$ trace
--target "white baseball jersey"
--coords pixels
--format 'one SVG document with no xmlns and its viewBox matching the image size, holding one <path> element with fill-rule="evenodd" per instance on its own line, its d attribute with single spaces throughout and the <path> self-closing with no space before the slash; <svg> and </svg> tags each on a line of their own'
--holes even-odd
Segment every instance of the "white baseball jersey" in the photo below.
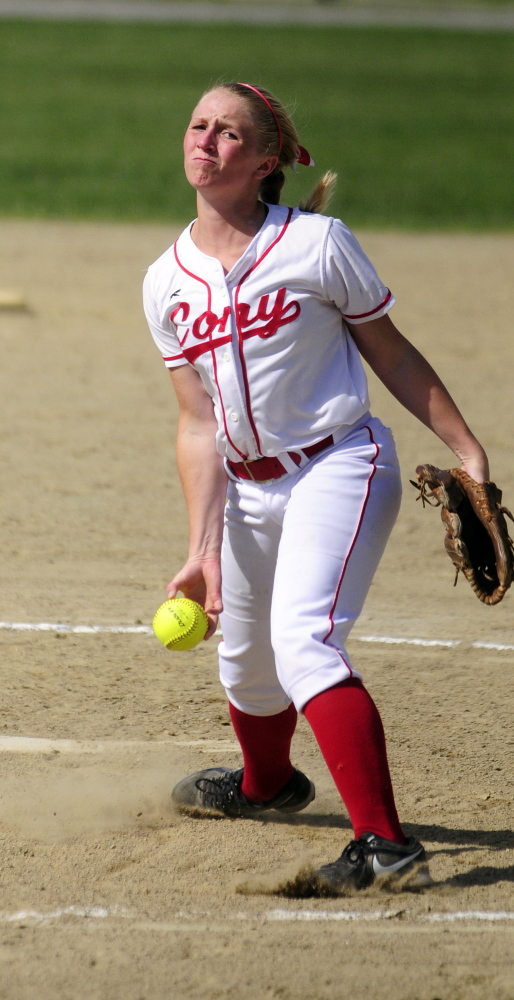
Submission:
<svg viewBox="0 0 514 1000">
<path fill-rule="evenodd" d="M 219 261 L 201 252 L 192 241 L 190 226 L 149 269 L 144 282 L 144 306 L 150 329 L 169 369 L 189 362 L 199 373 L 213 402 L 218 423 L 217 450 L 231 461 L 277 455 L 313 444 L 357 421 L 369 410 L 367 382 L 360 356 L 343 320 L 356 324 L 384 315 L 395 302 L 350 230 L 338 219 L 271 205 L 263 225 L 233 269 L 226 275 Z"/>
</svg>

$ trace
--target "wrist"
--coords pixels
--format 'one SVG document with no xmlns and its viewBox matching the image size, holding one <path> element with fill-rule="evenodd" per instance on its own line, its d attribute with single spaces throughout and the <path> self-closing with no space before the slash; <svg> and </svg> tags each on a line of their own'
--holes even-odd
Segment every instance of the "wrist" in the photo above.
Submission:
<svg viewBox="0 0 514 1000">
<path fill-rule="evenodd" d="M 488 458 L 486 452 L 476 439 L 474 437 L 462 447 L 456 447 L 454 451 L 462 466 L 477 482 L 486 481 L 490 480 L 490 475 Z"/>
<path fill-rule="evenodd" d="M 205 548 L 198 548 L 191 545 L 186 562 L 196 564 L 202 564 L 208 562 L 215 561 L 219 562 L 221 557 L 221 546 Z"/>
</svg>

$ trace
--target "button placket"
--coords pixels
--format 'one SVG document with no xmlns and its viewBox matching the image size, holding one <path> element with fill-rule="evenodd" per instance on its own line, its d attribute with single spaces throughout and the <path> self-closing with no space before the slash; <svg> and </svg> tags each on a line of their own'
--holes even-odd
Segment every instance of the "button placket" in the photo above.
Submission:
<svg viewBox="0 0 514 1000">
<path fill-rule="evenodd" d="M 234 431 L 233 444 L 244 451 L 253 459 L 257 457 L 256 443 L 246 410 L 244 387 L 239 362 L 238 334 L 234 313 L 234 290 L 243 274 L 250 268 L 254 260 L 246 257 L 243 263 L 241 259 L 231 273 L 229 281 L 221 268 L 217 273 L 216 290 L 215 296 L 216 302 L 215 311 L 221 316 L 226 306 L 230 306 L 231 314 L 225 333 L 231 332 L 231 344 L 220 346 L 218 353 L 217 382 L 222 404 L 225 408 L 226 417 Z"/>
</svg>

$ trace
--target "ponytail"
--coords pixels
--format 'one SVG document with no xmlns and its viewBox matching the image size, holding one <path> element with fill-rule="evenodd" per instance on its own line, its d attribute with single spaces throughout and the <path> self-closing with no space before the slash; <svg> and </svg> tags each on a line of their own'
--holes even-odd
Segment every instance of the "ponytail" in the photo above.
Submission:
<svg viewBox="0 0 514 1000">
<path fill-rule="evenodd" d="M 323 213 L 332 198 L 337 180 L 337 174 L 332 171 L 327 171 L 318 182 L 308 197 L 299 203 L 299 207 L 301 211 L 309 213 Z"/>
</svg>

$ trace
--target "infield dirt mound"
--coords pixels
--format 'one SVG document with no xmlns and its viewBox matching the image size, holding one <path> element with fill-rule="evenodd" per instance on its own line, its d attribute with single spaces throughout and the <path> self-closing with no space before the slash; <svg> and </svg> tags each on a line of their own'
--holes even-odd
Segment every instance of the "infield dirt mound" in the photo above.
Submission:
<svg viewBox="0 0 514 1000">
<path fill-rule="evenodd" d="M 512 896 L 514 876 L 512 737 L 514 651 L 478 648 L 474 641 L 514 645 L 511 592 L 497 609 L 481 606 L 462 579 L 455 590 L 437 511 L 422 511 L 408 482 L 418 463 L 448 466 L 450 454 L 371 378 L 373 410 L 395 429 L 406 491 L 400 517 L 350 647 L 384 716 L 399 807 L 407 832 L 420 838 L 428 849 L 435 888 L 421 894 L 394 894 L 378 889 L 341 900 L 298 900 L 235 892 L 237 885 L 272 887 L 307 863 L 316 866 L 336 859 L 352 833 L 305 721 L 301 720 L 294 740 L 294 760 L 317 784 L 317 798 L 305 812 L 289 818 L 268 815 L 261 821 L 193 820 L 170 812 L 168 792 L 182 774 L 211 765 L 239 766 L 240 759 L 217 677 L 216 639 L 188 653 L 170 653 L 147 635 L 0 632 L 3 734 L 106 742 L 102 752 L 3 752 L 0 785 L 0 999 L 5 1000 L 277 1000 L 461 1000 L 511 1000 L 514 994 Z M 21 291 L 29 309 L 0 311 L 2 427 L 0 441 L 2 468 L 0 617 L 2 621 L 148 625 L 186 551 L 186 517 L 173 462 L 176 409 L 169 382 L 141 315 L 140 290 L 145 267 L 169 245 L 175 233 L 166 227 L 35 222 L 3 222 L 0 286 Z M 394 321 L 433 362 L 486 446 L 507 507 L 513 507 L 514 236 L 365 234 L 363 245 L 398 298 Z M 363 641 L 376 636 L 460 642 L 456 647 L 400 645 Z M 493 923 L 457 914 L 507 913 Z"/>
</svg>

